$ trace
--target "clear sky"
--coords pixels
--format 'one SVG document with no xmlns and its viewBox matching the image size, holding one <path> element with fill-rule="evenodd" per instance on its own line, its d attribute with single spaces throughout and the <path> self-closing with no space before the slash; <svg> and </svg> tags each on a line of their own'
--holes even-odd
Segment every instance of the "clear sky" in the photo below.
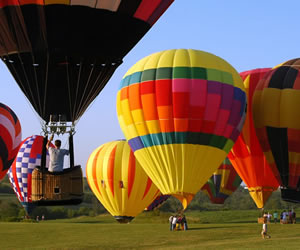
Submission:
<svg viewBox="0 0 300 250">
<path fill-rule="evenodd" d="M 75 157 L 75 163 L 82 165 L 85 174 L 85 166 L 89 156 L 96 148 L 104 143 L 114 140 L 124 138 L 123 134 L 119 127 L 115 106 L 117 93 L 120 81 L 128 69 L 136 62 L 146 56 L 158 51 L 177 48 L 196 49 L 212 53 L 226 60 L 239 72 L 264 67 L 272 67 L 283 62 L 300 56 L 300 43 L 299 20 L 300 0 L 295 0 L 175 0 L 167 11 L 136 46 L 126 56 L 123 63 L 116 71 L 104 89 L 81 118 L 76 127 L 77 132 L 74 137 Z M 0 101 L 13 109 L 21 121 L 23 138 L 42 132 L 39 120 L 33 109 L 11 76 L 7 67 L 0 61 Z M 68 147 L 63 138 L 63 146 Z"/>
</svg>

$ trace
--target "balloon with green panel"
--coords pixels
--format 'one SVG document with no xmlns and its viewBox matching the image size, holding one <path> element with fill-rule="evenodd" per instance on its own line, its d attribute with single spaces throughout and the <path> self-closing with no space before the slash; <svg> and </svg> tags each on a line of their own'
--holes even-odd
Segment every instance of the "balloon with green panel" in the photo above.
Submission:
<svg viewBox="0 0 300 250">
<path fill-rule="evenodd" d="M 228 158 L 226 157 L 225 159 L 219 167 L 213 174 L 202 188 L 201 190 L 208 195 L 209 198 L 212 203 L 217 204 L 224 204 L 225 200 L 234 192 L 237 190 L 240 185 L 242 181 L 238 174 L 235 170 Z"/>
<path fill-rule="evenodd" d="M 135 156 L 147 174 L 163 194 L 169 194 L 177 197 L 185 208 L 225 158 L 241 131 L 245 117 L 246 97 L 242 80 L 237 71 L 228 63 L 219 57 L 207 52 L 190 49 L 174 49 L 158 52 L 146 57 L 137 62 L 124 76 L 117 97 L 117 112 L 120 125 L 130 146 L 134 152 Z"/>
</svg>

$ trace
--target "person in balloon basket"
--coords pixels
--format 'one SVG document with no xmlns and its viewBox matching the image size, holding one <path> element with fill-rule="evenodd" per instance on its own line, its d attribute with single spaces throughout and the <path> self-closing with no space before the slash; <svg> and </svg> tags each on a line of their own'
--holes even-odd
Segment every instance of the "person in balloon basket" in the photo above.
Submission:
<svg viewBox="0 0 300 250">
<path fill-rule="evenodd" d="M 54 149 L 53 147 L 50 147 L 50 144 L 53 139 L 54 135 L 52 135 L 49 140 L 46 146 L 50 156 L 50 159 L 48 171 L 51 172 L 63 172 L 64 158 L 65 155 L 69 155 L 69 150 L 65 149 L 61 149 L 61 141 L 59 140 L 55 140 L 54 145 L 55 145 Z"/>
<path fill-rule="evenodd" d="M 263 223 L 262 230 L 261 234 L 263 239 L 270 238 L 272 237 L 267 233 L 267 215 L 264 215 L 263 220 L 264 218 Z"/>
</svg>

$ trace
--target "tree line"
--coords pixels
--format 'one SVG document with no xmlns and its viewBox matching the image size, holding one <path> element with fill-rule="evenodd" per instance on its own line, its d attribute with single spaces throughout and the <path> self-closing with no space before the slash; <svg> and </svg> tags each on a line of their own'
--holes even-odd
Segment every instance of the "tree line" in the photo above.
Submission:
<svg viewBox="0 0 300 250">
<path fill-rule="evenodd" d="M 80 205 L 74 206 L 39 207 L 36 207 L 33 211 L 31 215 L 32 218 L 40 217 L 44 214 L 45 219 L 53 219 L 72 218 L 80 216 L 96 216 L 107 212 L 91 191 L 87 183 L 86 178 L 84 178 L 84 197 L 83 201 Z M 247 189 L 241 186 L 225 201 L 223 205 L 212 204 L 206 194 L 201 191 L 197 193 L 195 197 L 188 207 L 186 211 L 206 211 L 229 210 L 245 210 L 258 209 L 249 194 Z M 0 183 L 0 221 L 22 221 L 25 215 L 25 211 L 17 199 L 7 177 L 5 177 Z M 280 195 L 280 190 L 273 192 L 273 193 L 265 205 L 265 210 L 279 210 L 295 208 L 300 208 L 300 205 L 282 201 Z M 180 211 L 182 207 L 179 201 L 175 197 L 171 197 L 156 210 L 158 211 L 174 213 Z"/>
</svg>

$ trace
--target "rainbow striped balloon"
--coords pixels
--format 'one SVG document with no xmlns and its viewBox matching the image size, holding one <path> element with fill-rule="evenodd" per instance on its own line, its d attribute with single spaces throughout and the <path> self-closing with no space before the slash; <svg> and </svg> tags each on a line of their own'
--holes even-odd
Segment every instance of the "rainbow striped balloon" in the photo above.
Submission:
<svg viewBox="0 0 300 250">
<path fill-rule="evenodd" d="M 241 77 L 232 66 L 222 59 L 212 54 L 197 50 L 175 49 L 155 53 L 137 62 L 125 75 L 121 83 L 117 98 L 117 111 L 120 125 L 136 157 L 148 175 L 163 194 L 170 194 L 178 198 L 185 208 L 225 158 L 241 131 L 245 117 L 246 97 Z"/>
<path fill-rule="evenodd" d="M 21 141 L 21 127 L 18 118 L 14 112 L 7 106 L 1 103 L 0 104 L 0 181 L 4 177 L 14 160 L 17 154 Z"/>
<path fill-rule="evenodd" d="M 148 206 L 144 209 L 147 211 L 151 211 L 161 206 L 170 196 L 171 195 L 161 195 L 157 196 L 155 200 Z"/>
<path fill-rule="evenodd" d="M 235 170 L 228 158 L 226 157 L 224 161 L 220 166 L 217 171 L 213 173 L 213 174 L 206 184 L 203 186 L 201 190 L 205 192 L 208 196 L 210 199 L 212 203 L 219 204 L 224 204 L 225 200 L 239 187 L 242 181 L 241 179 Z"/>
<path fill-rule="evenodd" d="M 130 221 L 147 207 L 160 193 L 160 192 L 147 175 L 136 160 L 133 153 L 128 144 L 125 140 L 120 140 L 106 143 L 99 147 L 90 155 L 86 168 L 86 174 L 89 185 L 92 191 L 103 205 L 115 218 L 119 223 L 126 223 Z"/>
</svg>

